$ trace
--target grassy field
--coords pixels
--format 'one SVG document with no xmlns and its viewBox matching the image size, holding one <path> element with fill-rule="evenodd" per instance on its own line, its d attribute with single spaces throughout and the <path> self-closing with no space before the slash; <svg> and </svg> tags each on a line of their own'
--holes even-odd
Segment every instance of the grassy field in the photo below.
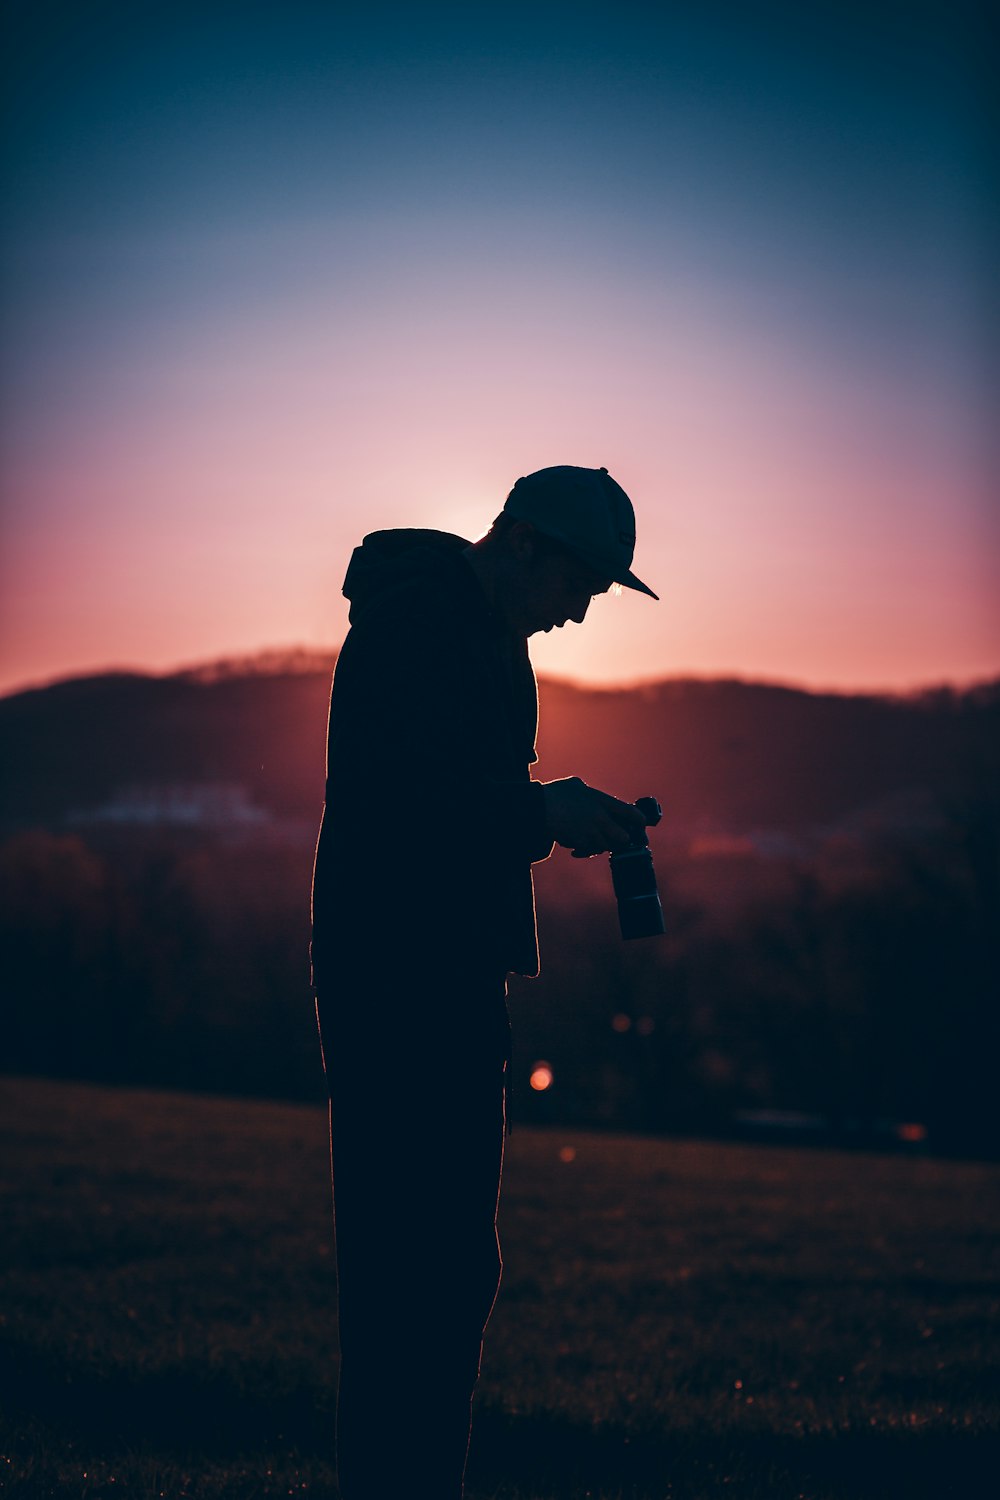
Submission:
<svg viewBox="0 0 1000 1500">
<path fill-rule="evenodd" d="M 983 1495 L 999 1467 L 1000 1166 L 517 1129 L 509 1144 L 503 1217 L 505 1280 L 488 1338 L 469 1473 L 470 1500 L 707 1500 L 856 1500 Z M 323 1112 L 309 1108 L 9 1079 L 0 1084 L 3 1149 L 2 1429 L 0 1491 L 17 1497 L 203 1497 L 208 1500 L 334 1495 L 331 1448 L 335 1361 L 334 1280 Z"/>
</svg>

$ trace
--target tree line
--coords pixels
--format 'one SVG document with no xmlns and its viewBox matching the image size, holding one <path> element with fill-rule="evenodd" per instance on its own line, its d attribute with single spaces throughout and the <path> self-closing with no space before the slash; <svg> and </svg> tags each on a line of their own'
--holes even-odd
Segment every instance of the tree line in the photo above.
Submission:
<svg viewBox="0 0 1000 1500">
<path fill-rule="evenodd" d="M 539 900 L 542 976 L 509 983 L 515 1039 L 511 1105 L 516 1119 L 652 1131 L 725 1131 L 740 1110 L 787 1110 L 819 1115 L 834 1137 L 868 1139 L 879 1120 L 920 1122 L 940 1148 L 993 1153 L 1000 1144 L 994 1084 L 1000 986 L 1000 812 L 991 798 L 951 808 L 941 826 L 919 838 L 885 842 L 845 862 L 828 853 L 787 859 L 780 895 L 765 884 L 725 911 L 706 901 L 667 898 L 667 936 L 623 945 L 612 900 L 588 891 L 576 903 Z M 151 832 L 119 839 L 32 829 L 11 835 L 0 847 L 0 966 L 6 993 L 3 1071 L 308 1100 L 324 1097 L 308 969 L 310 851 L 298 846 L 261 847 Z M 682 859 L 675 853 L 659 870 L 665 893 L 684 889 Z M 532 1089 L 532 1074 L 544 1059 L 552 1086 Z M 373 1089 L 378 1094 L 378 1059 L 370 1059 Z"/>
</svg>

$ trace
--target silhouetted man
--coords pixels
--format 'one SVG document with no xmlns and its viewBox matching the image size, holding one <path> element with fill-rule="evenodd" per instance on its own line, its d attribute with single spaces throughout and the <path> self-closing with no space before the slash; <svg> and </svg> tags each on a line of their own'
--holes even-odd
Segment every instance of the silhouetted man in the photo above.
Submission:
<svg viewBox="0 0 1000 1500">
<path fill-rule="evenodd" d="M 483 1334 L 498 1288 L 501 1268 L 496 1223 L 504 1137 L 505 1072 L 511 1052 L 505 976 L 539 971 L 530 865 L 561 844 L 580 857 L 624 848 L 645 826 L 637 809 L 576 779 L 531 781 L 538 695 L 526 645 L 530 635 L 584 619 L 591 598 L 617 582 L 657 597 L 630 572 L 635 536 L 632 503 L 606 471 L 560 465 L 519 479 L 487 535 L 476 543 L 433 530 L 375 531 L 354 551 L 345 581 L 352 625 L 337 662 L 330 703 L 326 799 L 314 874 L 312 964 L 330 1098 L 341 1361 L 337 1425 L 339 1479 L 344 1500 L 460 1500 Z"/>
</svg>

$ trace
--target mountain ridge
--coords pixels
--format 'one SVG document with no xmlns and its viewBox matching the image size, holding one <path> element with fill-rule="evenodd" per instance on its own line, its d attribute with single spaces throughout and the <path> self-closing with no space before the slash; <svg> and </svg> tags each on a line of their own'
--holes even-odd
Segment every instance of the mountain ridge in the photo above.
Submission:
<svg viewBox="0 0 1000 1500">
<path fill-rule="evenodd" d="M 878 804 L 927 805 L 986 796 L 1000 781 L 1000 677 L 962 689 L 940 685 L 909 694 L 833 693 L 741 678 L 674 677 L 632 687 L 592 687 L 545 676 L 539 679 L 540 711 L 537 776 L 544 780 L 573 774 L 626 798 L 655 793 L 669 810 L 672 827 L 683 837 L 831 825 Z M 130 783 L 224 782 L 245 787 L 253 802 L 279 817 L 318 820 L 323 800 L 326 715 L 334 653 L 302 649 L 211 661 L 169 673 L 114 671 L 68 678 L 0 697 L 0 830 L 64 825 L 71 816 L 99 804 Z"/>
<path fill-rule="evenodd" d="M 214 682 L 237 677 L 301 674 L 333 670 L 340 651 L 336 647 L 265 647 L 255 651 L 229 654 L 163 669 L 111 665 L 98 670 L 66 673 L 0 690 L 0 702 L 77 683 L 133 678 L 159 680 L 176 677 L 187 681 Z M 812 685 L 784 678 L 768 677 L 729 671 L 717 673 L 681 672 L 613 683 L 592 683 L 554 673 L 538 672 L 538 680 L 589 693 L 654 693 L 662 687 L 691 684 L 743 685 L 798 693 L 808 696 L 909 702 L 1000 693 L 1000 675 L 971 678 L 963 684 L 938 678 L 907 688 L 869 689 Z"/>
</svg>

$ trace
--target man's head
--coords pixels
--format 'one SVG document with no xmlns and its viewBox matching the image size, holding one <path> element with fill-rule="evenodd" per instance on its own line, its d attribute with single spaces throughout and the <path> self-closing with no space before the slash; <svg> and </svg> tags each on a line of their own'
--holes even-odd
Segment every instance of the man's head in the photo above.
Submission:
<svg viewBox="0 0 1000 1500">
<path fill-rule="evenodd" d="M 635 540 L 634 512 L 626 494 L 604 470 L 559 466 L 541 470 L 517 481 L 487 537 L 474 548 L 479 571 L 510 628 L 525 636 L 563 625 L 570 619 L 582 623 L 592 597 L 608 590 L 616 582 L 656 597 L 630 570 Z"/>
<path fill-rule="evenodd" d="M 561 544 L 596 571 L 625 586 L 657 598 L 653 591 L 630 571 L 636 537 L 634 510 L 628 496 L 604 468 L 594 469 L 564 465 L 542 469 L 518 480 L 508 496 L 503 510 L 514 518 L 530 522 L 542 533 Z"/>
</svg>

